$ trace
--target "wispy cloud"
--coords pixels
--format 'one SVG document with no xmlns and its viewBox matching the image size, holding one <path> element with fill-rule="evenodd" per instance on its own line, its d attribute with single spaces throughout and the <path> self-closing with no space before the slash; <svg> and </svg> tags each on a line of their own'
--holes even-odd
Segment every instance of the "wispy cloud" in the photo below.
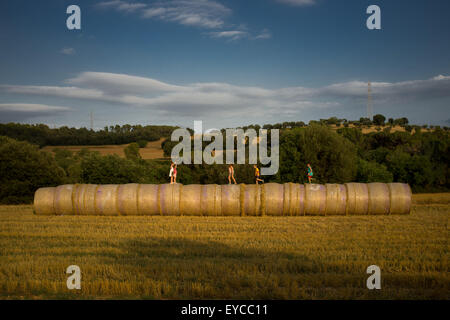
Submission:
<svg viewBox="0 0 450 320">
<path fill-rule="evenodd" d="M 210 32 L 209 35 L 214 38 L 224 38 L 232 40 L 238 40 L 249 36 L 249 33 L 245 31 L 233 30 L 229 30 L 231 31 L 224 31 L 214 32 Z"/>
<path fill-rule="evenodd" d="M 241 28 L 234 28 L 226 23 L 226 18 L 232 14 L 232 10 L 219 2 L 212 0 L 177 0 L 159 1 L 148 4 L 137 2 L 128 2 L 120 0 L 115 0 L 111 1 L 101 2 L 96 6 L 105 9 L 112 9 L 120 12 L 133 13 L 143 19 L 150 19 L 175 23 L 186 26 L 198 27 L 204 29 L 215 30 L 205 33 L 213 38 L 220 38 L 234 41 L 245 38 L 252 39 L 267 39 L 271 37 L 270 32 L 265 29 L 260 34 L 253 36 L 246 30 L 241 30 Z"/>
<path fill-rule="evenodd" d="M 271 32 L 267 29 L 263 29 L 265 30 L 262 30 L 262 32 L 255 36 L 254 39 L 268 39 L 272 37 L 272 36 Z"/>
<path fill-rule="evenodd" d="M 61 106 L 57 106 L 42 104 L 13 103 L 5 103 L 0 105 L 0 118 L 2 122 L 21 121 L 36 117 L 57 115 L 71 110 L 70 108 Z"/>
<path fill-rule="evenodd" d="M 212 0 L 182 0 L 160 1 L 149 4 L 141 3 L 134 3 L 118 0 L 102 2 L 97 5 L 100 8 L 109 8 L 124 12 L 135 12 L 145 19 L 157 19 L 159 20 L 178 23 L 182 25 L 193 26 L 204 28 L 220 28 L 225 24 L 224 19 L 231 14 L 231 10 L 220 3 Z"/>
<path fill-rule="evenodd" d="M 277 2 L 289 5 L 296 6 L 305 6 L 312 5 L 316 3 L 316 0 L 276 0 Z"/>
<path fill-rule="evenodd" d="M 97 7 L 106 8 L 112 8 L 118 10 L 116 11 L 133 12 L 146 7 L 147 5 L 143 3 L 130 3 L 123 1 L 118 0 L 114 0 L 112 1 L 108 1 L 99 3 Z"/>
<path fill-rule="evenodd" d="M 316 88 L 300 87 L 290 87 L 275 89 L 269 89 L 252 86 L 237 86 L 232 84 L 211 82 L 203 83 L 194 83 L 182 86 L 166 83 L 155 79 L 122 74 L 99 72 L 84 72 L 73 78 L 65 81 L 75 86 L 38 86 L 16 85 L 0 85 L 0 91 L 12 93 L 38 95 L 52 97 L 62 97 L 70 99 L 82 99 L 94 101 L 101 101 L 141 108 L 147 108 L 156 112 L 174 116 L 203 116 L 207 113 L 214 112 L 214 116 L 240 117 L 253 113 L 279 115 L 293 115 L 303 111 L 321 108 L 336 108 L 350 101 L 364 104 L 367 97 L 367 83 L 362 81 L 354 81 L 338 83 Z M 430 79 L 422 80 L 413 80 L 393 83 L 387 82 L 372 82 L 373 94 L 378 99 L 379 103 L 391 103 L 399 100 L 414 99 L 446 98 L 450 97 L 450 76 L 439 75 Z"/>
<path fill-rule="evenodd" d="M 67 55 L 74 55 L 76 52 L 74 48 L 68 47 L 64 47 L 66 48 L 61 49 L 60 53 Z"/>
</svg>

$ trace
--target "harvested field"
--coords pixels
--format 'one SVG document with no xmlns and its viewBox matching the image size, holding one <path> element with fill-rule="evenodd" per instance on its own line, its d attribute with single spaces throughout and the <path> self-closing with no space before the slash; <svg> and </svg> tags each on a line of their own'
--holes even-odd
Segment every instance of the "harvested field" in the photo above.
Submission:
<svg viewBox="0 0 450 320">
<path fill-rule="evenodd" d="M 449 194 L 436 197 L 436 203 L 415 204 L 410 215 L 398 216 L 290 217 L 154 217 L 44 216 L 37 216 L 32 213 L 32 206 L 0 206 L 0 294 L 3 299 L 85 298 L 90 299 L 128 298 L 171 299 L 438 299 L 449 299 L 448 226 L 450 206 L 446 204 Z M 67 290 L 65 269 L 72 264 L 79 265 L 82 273 L 81 290 Z M 374 263 L 381 268 L 382 290 L 367 290 L 366 285 L 366 268 Z M 416 201 L 423 195 L 415 195 Z"/>
</svg>

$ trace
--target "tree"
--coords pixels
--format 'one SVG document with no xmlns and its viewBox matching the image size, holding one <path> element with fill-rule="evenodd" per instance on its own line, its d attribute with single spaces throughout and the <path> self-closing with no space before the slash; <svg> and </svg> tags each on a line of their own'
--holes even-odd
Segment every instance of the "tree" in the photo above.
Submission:
<svg viewBox="0 0 450 320">
<path fill-rule="evenodd" d="M 22 142 L 6 137 L 0 137 L 0 203 L 30 203 L 36 190 L 41 187 L 54 186 L 64 183 L 66 177 L 64 170 L 60 168 L 50 153 L 38 150 L 38 147 L 27 142 Z"/>
<path fill-rule="evenodd" d="M 124 147 L 124 152 L 127 159 L 132 160 L 142 159 L 141 158 L 139 151 L 139 145 L 136 143 L 130 143 L 125 149 Z"/>
<path fill-rule="evenodd" d="M 311 125 L 305 128 L 297 128 L 283 132 L 280 137 L 280 168 L 276 178 L 277 181 L 282 182 L 288 181 L 295 182 L 306 182 L 306 166 L 309 162 L 312 165 L 316 182 L 328 183 L 353 181 L 356 177 L 357 163 L 356 147 L 351 142 L 327 127 L 319 125 Z"/>
<path fill-rule="evenodd" d="M 384 125 L 386 119 L 385 116 L 384 116 L 380 114 L 377 114 L 373 116 L 373 122 L 375 125 L 382 126 Z"/>
</svg>

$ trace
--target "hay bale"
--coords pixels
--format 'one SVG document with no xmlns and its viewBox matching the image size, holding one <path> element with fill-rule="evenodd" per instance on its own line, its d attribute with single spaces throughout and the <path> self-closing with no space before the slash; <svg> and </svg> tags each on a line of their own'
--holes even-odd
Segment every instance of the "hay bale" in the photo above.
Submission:
<svg viewBox="0 0 450 320">
<path fill-rule="evenodd" d="M 234 216 L 243 215 L 256 216 L 260 215 L 287 216 L 307 215 L 378 214 L 409 214 L 411 207 L 411 190 L 408 184 L 396 183 L 385 184 L 381 183 L 362 184 L 364 183 L 330 184 L 325 185 L 311 184 L 302 185 L 290 183 L 282 184 L 269 183 L 262 185 L 191 185 L 183 186 L 179 184 L 149 185 L 151 184 L 100 185 L 88 184 L 64 185 L 53 188 L 41 188 L 36 191 L 34 201 L 35 213 L 43 215 L 63 214 L 88 215 L 197 215 Z"/>
<path fill-rule="evenodd" d="M 390 214 L 409 214 L 410 212 L 412 201 L 412 194 L 410 186 L 408 184 L 398 183 L 387 183 L 390 195 Z"/>
<path fill-rule="evenodd" d="M 364 215 L 368 214 L 369 197 L 367 184 L 359 183 L 346 183 L 345 186 L 347 190 L 347 205 L 346 214 L 351 215 Z"/>
<path fill-rule="evenodd" d="M 120 185 L 115 185 L 109 184 L 111 185 L 99 185 L 95 197 L 95 213 L 99 215 L 112 216 L 120 215 L 117 204 L 117 192 Z"/>
<path fill-rule="evenodd" d="M 161 215 L 180 215 L 180 188 L 183 186 L 180 184 L 161 184 L 159 190 L 159 209 Z"/>
<path fill-rule="evenodd" d="M 138 186 L 137 195 L 137 215 L 160 215 L 159 205 L 158 200 L 159 189 L 159 185 L 151 184 L 142 184 Z"/>
<path fill-rule="evenodd" d="M 390 193 L 387 184 L 383 183 L 369 183 L 368 186 L 369 201 L 368 214 L 371 215 L 385 215 L 389 214 L 390 210 Z"/>
<path fill-rule="evenodd" d="M 257 216 L 261 215 L 261 190 L 260 186 L 255 184 L 256 185 L 245 185 L 245 187 L 242 191 L 242 198 L 241 209 L 244 215 L 253 216 Z"/>
<path fill-rule="evenodd" d="M 238 185 L 234 185 L 228 184 L 230 185 L 221 185 L 221 199 L 222 211 L 222 215 L 227 216 L 240 216 L 240 193 L 241 187 Z"/>
<path fill-rule="evenodd" d="M 272 183 L 268 183 L 261 186 L 264 190 L 264 196 L 263 198 L 265 211 L 264 214 L 268 215 L 279 216 L 283 216 L 284 202 L 284 187 L 282 184 Z"/>
<path fill-rule="evenodd" d="M 54 195 L 54 204 L 55 214 L 60 215 L 72 215 L 74 214 L 73 210 L 72 195 L 74 189 L 74 185 L 70 184 L 66 185 L 62 185 L 55 188 Z"/>
<path fill-rule="evenodd" d="M 180 201 L 180 215 L 187 215 L 198 216 L 202 214 L 201 209 L 201 198 L 202 194 L 201 190 L 202 186 L 197 184 L 187 185 L 180 188 L 181 192 Z"/>
<path fill-rule="evenodd" d="M 326 211 L 326 200 L 327 194 L 326 189 L 324 185 L 316 184 L 305 184 L 305 215 L 325 215 Z"/>
<path fill-rule="evenodd" d="M 119 213 L 122 215 L 138 215 L 138 192 L 139 184 L 124 184 L 119 186 L 117 193 L 117 198 L 118 196 L 117 202 Z"/>
<path fill-rule="evenodd" d="M 290 216 L 296 216 L 304 214 L 304 186 L 300 184 L 287 183 L 283 185 L 284 189 L 283 213 L 283 215 Z"/>
<path fill-rule="evenodd" d="M 73 189 L 72 197 L 73 213 L 75 215 L 92 215 L 96 214 L 95 211 L 95 201 L 96 191 L 97 185 L 91 184 L 77 184 Z M 61 214 L 58 211 L 57 214 Z"/>
<path fill-rule="evenodd" d="M 53 187 L 47 187 L 45 188 L 40 188 L 35 192 L 34 199 L 34 213 L 38 215 L 53 215 L 57 213 L 55 213 L 54 202 L 54 194 L 55 188 Z"/>
<path fill-rule="evenodd" d="M 222 200 L 221 186 L 219 185 L 212 184 L 208 185 L 201 185 L 201 198 L 200 209 L 202 216 L 220 216 L 222 213 L 222 203 L 221 205 Z"/>
<path fill-rule="evenodd" d="M 347 191 L 344 185 L 340 184 L 325 184 L 326 190 L 326 215 L 346 215 L 347 195 Z"/>
</svg>

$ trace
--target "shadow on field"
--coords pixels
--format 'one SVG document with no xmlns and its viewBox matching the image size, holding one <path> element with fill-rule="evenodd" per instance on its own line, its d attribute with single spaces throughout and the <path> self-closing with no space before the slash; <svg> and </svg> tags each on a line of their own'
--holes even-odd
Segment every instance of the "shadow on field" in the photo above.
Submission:
<svg viewBox="0 0 450 320">
<path fill-rule="evenodd" d="M 334 286 L 340 287 L 342 279 L 341 275 L 346 272 L 342 265 L 336 265 L 313 259 L 302 254 L 279 251 L 268 251 L 260 249 L 227 245 L 221 242 L 178 238 L 160 238 L 155 237 L 142 240 L 130 240 L 119 243 L 119 251 L 107 258 L 109 266 L 120 271 L 120 280 L 126 280 L 131 277 L 137 281 L 141 281 L 142 285 L 155 287 L 154 291 L 144 297 L 157 298 L 201 299 L 205 298 L 282 299 L 302 298 L 297 294 L 299 286 L 304 285 L 306 280 L 313 282 L 305 284 L 309 287 Z M 348 275 L 346 280 L 359 285 L 363 280 L 364 272 L 360 275 Z M 327 280 L 321 277 L 324 273 L 331 273 Z M 309 277 L 315 274 L 315 281 Z M 142 290 L 148 291 L 149 287 Z"/>
</svg>

